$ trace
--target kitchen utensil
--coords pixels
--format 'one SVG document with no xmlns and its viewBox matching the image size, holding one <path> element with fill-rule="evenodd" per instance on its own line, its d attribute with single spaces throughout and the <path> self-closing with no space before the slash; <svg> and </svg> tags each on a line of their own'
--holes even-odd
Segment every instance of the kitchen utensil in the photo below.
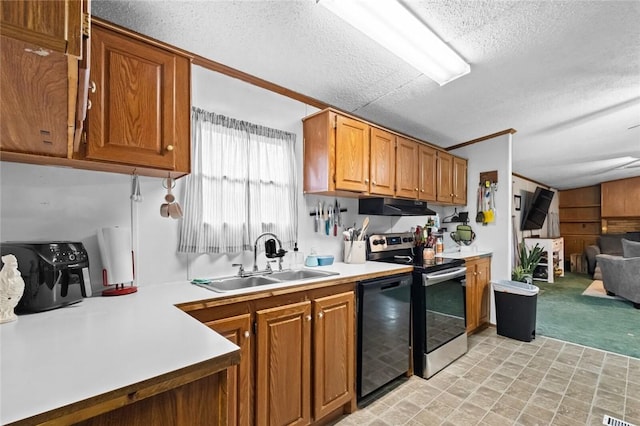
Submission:
<svg viewBox="0 0 640 426">
<path fill-rule="evenodd" d="M 483 190 L 482 186 L 478 186 L 477 197 L 477 209 L 476 222 L 479 223 L 484 223 L 483 202 Z"/>
<path fill-rule="evenodd" d="M 320 223 L 319 210 L 317 205 L 315 208 L 314 231 L 317 233 L 319 230 L 319 221 Z"/>
<path fill-rule="evenodd" d="M 364 240 L 366 233 L 366 231 L 369 225 L 369 218 L 367 215 L 363 221 L 363 225 L 361 230 L 360 231 L 358 239 L 360 241 Z"/>
<path fill-rule="evenodd" d="M 337 236 L 338 228 L 338 223 L 340 214 L 340 210 L 339 205 L 337 200 L 336 198 L 334 205 L 334 236 Z"/>
<path fill-rule="evenodd" d="M 175 185 L 175 181 L 170 177 L 165 180 L 167 181 L 163 180 L 163 186 L 167 188 L 167 193 L 164 198 L 166 202 L 161 205 L 160 209 L 160 213 L 162 217 L 170 217 L 174 219 L 182 218 L 183 212 L 180 205 L 176 202 L 176 198 L 172 193 L 172 189 Z"/>
</svg>

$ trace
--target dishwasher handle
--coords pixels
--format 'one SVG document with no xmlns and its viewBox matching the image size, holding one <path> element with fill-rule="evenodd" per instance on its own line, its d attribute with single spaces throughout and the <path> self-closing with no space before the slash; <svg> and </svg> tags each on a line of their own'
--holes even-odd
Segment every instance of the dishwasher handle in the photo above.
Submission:
<svg viewBox="0 0 640 426">
<path fill-rule="evenodd" d="M 364 281 L 358 282 L 358 287 L 364 291 L 378 290 L 382 292 L 394 289 L 401 287 L 411 286 L 412 282 L 412 276 L 409 274 L 405 275 L 400 275 L 391 277 L 387 277 L 383 278 Z"/>
</svg>

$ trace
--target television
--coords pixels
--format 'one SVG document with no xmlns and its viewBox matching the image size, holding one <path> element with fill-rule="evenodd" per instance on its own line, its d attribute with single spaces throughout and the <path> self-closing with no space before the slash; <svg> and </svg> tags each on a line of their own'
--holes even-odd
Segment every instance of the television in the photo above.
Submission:
<svg viewBox="0 0 640 426">
<path fill-rule="evenodd" d="M 554 195 L 554 191 L 549 190 L 539 187 L 538 186 L 529 200 L 526 199 L 523 212 L 521 226 L 521 230 L 536 230 L 541 229 L 544 223 L 552 200 Z"/>
</svg>

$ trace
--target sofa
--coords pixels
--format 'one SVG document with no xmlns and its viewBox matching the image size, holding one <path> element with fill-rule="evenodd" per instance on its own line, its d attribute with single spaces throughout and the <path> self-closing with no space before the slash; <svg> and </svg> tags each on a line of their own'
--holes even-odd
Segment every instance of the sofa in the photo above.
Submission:
<svg viewBox="0 0 640 426">
<path fill-rule="evenodd" d="M 600 254 L 596 256 L 598 264 L 601 269 L 603 285 L 608 294 L 617 296 L 631 301 L 636 309 L 640 309 L 640 242 L 630 241 L 623 238 L 621 242 L 623 250 L 622 256 L 616 256 L 605 254 Z"/>
<path fill-rule="evenodd" d="M 601 270 L 598 266 L 596 260 L 596 256 L 600 254 L 606 254 L 614 256 L 622 256 L 622 241 L 623 239 L 640 242 L 640 231 L 638 232 L 630 232 L 619 234 L 603 234 L 598 237 L 596 245 L 590 245 L 585 248 L 585 256 L 587 263 L 587 271 L 595 280 L 602 280 Z"/>
</svg>

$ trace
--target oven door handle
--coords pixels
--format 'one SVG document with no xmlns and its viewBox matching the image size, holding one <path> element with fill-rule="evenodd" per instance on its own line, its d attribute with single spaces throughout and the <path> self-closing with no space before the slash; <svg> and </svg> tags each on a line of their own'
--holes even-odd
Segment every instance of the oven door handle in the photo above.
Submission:
<svg viewBox="0 0 640 426">
<path fill-rule="evenodd" d="M 451 278 L 461 277 L 466 275 L 466 270 L 467 268 L 463 266 L 453 269 L 448 269 L 444 271 L 441 271 L 428 274 L 424 274 L 423 285 L 427 286 L 435 284 L 449 280 Z"/>
</svg>

